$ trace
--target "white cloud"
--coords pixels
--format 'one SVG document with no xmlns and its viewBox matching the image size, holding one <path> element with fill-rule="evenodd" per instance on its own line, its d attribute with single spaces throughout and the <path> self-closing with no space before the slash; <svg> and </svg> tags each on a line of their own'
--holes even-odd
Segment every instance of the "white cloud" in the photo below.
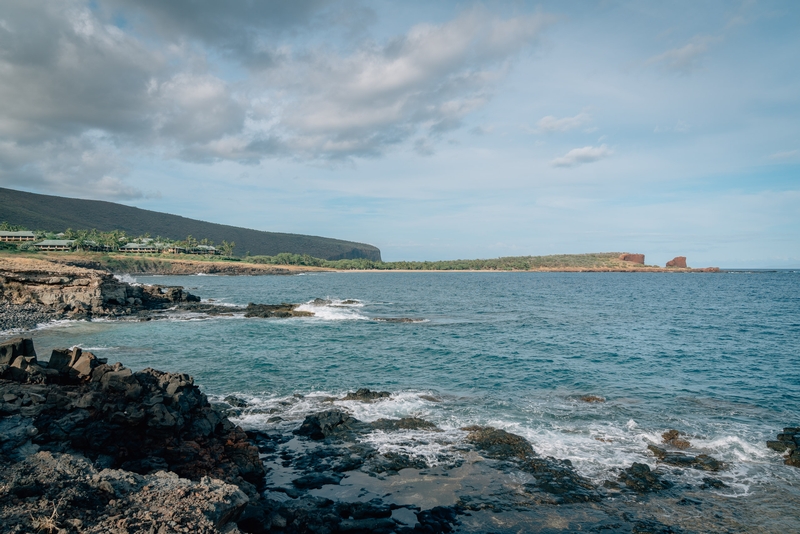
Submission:
<svg viewBox="0 0 800 534">
<path fill-rule="evenodd" d="M 490 99 L 493 83 L 505 72 L 507 59 L 535 40 L 546 18 L 536 15 L 502 20 L 477 7 L 442 25 L 421 24 L 382 45 L 366 43 L 348 56 L 321 49 L 291 55 L 274 70 L 264 74 L 264 91 L 272 96 L 285 95 L 280 110 L 276 111 L 277 123 L 274 130 L 304 157 L 316 159 L 335 159 L 344 157 L 381 155 L 388 147 L 410 138 L 420 131 L 435 135 L 460 127 L 464 117 L 483 106 Z"/>
<path fill-rule="evenodd" d="M 699 67 L 699 61 L 702 55 L 708 51 L 710 44 L 720 39 L 708 36 L 698 36 L 684 46 L 671 49 L 650 58 L 645 62 L 645 66 L 658 65 L 665 69 L 687 74 Z"/>
<path fill-rule="evenodd" d="M 605 144 L 598 147 L 588 146 L 572 149 L 563 156 L 551 160 L 550 164 L 555 167 L 571 167 L 593 162 L 609 157 L 612 153 Z"/>
<path fill-rule="evenodd" d="M 588 113 L 583 112 L 571 117 L 558 118 L 552 115 L 544 117 L 537 122 L 538 131 L 547 133 L 556 132 L 566 132 L 580 127 L 587 123 L 592 119 Z M 593 131 L 597 129 L 596 128 L 591 130 Z"/>
<path fill-rule="evenodd" d="M 770 159 L 787 159 L 792 158 L 800 154 L 800 150 L 795 149 L 794 150 L 784 151 L 774 153 L 769 156 Z"/>
<path fill-rule="evenodd" d="M 151 154 L 203 163 L 226 160 L 248 163 L 280 157 L 304 161 L 321 161 L 380 156 L 397 144 L 407 142 L 420 154 L 431 154 L 445 132 L 461 127 L 464 118 L 489 102 L 495 82 L 506 73 L 510 59 L 536 39 L 547 18 L 536 14 L 503 19 L 482 8 L 470 9 L 442 25 L 416 24 L 404 34 L 382 42 L 348 40 L 343 48 L 289 46 L 280 39 L 292 40 L 290 26 L 308 32 L 328 21 L 357 36 L 370 17 L 367 9 L 356 9 L 351 17 L 348 3 L 314 0 L 220 8 L 215 2 L 133 2 L 114 0 L 115 7 L 90 8 L 81 0 L 57 2 L 10 0 L 4 6 L 0 38 L 0 100 L 6 104 L 0 112 L 0 180 L 6 184 L 50 184 L 48 188 L 127 199 L 145 194 L 125 186 L 124 154 Z M 221 74 L 233 61 L 247 67 L 235 83 L 227 80 Z M 121 28 L 112 23 L 121 8 L 127 24 Z M 97 158 L 108 150 L 102 164 Z"/>
</svg>

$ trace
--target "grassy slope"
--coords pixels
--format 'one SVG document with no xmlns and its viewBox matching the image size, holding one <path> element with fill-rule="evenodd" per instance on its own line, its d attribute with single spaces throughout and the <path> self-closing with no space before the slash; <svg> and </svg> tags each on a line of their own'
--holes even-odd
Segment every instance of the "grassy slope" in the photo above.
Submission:
<svg viewBox="0 0 800 534">
<path fill-rule="evenodd" d="M 321 237 L 293 234 L 267 232 L 218 224 L 106 202 L 85 200 L 35 194 L 0 188 L 0 220 L 15 225 L 20 225 L 32 230 L 62 231 L 68 228 L 88 230 L 94 228 L 101 231 L 124 230 L 128 235 L 137 236 L 147 234 L 181 240 L 191 235 L 198 239 L 208 238 L 218 244 L 224 240 L 236 243 L 235 254 L 274 255 L 284 252 L 309 255 L 330 260 L 345 258 L 365 258 L 380 261 L 380 250 L 371 245 Z"/>
</svg>

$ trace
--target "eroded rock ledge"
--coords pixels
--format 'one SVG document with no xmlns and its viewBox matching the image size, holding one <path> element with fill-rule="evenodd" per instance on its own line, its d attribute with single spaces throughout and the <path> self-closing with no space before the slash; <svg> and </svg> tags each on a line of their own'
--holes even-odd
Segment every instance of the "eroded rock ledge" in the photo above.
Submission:
<svg viewBox="0 0 800 534">
<path fill-rule="evenodd" d="M 25 258 L 0 258 L 0 301 L 3 305 L 1 329 L 30 327 L 35 325 L 28 317 L 33 316 L 33 320 L 66 318 L 77 319 L 97 317 L 134 315 L 151 310 L 163 309 L 183 303 L 199 302 L 200 298 L 178 287 L 132 285 L 117 279 L 109 271 L 78 267 Z"/>
</svg>

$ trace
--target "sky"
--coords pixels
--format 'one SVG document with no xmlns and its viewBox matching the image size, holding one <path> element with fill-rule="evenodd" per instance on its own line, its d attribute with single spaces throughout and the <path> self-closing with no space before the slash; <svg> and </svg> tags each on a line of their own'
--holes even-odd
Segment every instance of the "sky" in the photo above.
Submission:
<svg viewBox="0 0 800 534">
<path fill-rule="evenodd" d="M 108 201 L 215 222 L 263 230 L 326 236 L 374 244 L 386 260 L 428 260 L 611 251 L 645 253 L 647 264 L 662 264 L 680 254 L 693 266 L 800 268 L 800 1 L 685 1 L 461 2 L 325 0 L 262 1 L 162 0 L 4 0 L 0 8 L 0 186 L 32 192 Z"/>
</svg>

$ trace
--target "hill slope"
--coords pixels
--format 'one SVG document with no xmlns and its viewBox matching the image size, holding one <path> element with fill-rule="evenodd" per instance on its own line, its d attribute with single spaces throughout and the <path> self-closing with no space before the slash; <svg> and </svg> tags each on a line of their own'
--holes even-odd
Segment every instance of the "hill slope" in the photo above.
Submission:
<svg viewBox="0 0 800 534">
<path fill-rule="evenodd" d="M 274 255 L 285 252 L 308 255 L 329 260 L 363 258 L 380 261 L 380 249 L 371 245 L 328 238 L 295 234 L 267 232 L 213 223 L 101 201 L 85 200 L 29 193 L 0 188 L 0 220 L 34 230 L 62 231 L 68 228 L 76 230 L 94 228 L 101 231 L 121 230 L 132 236 L 148 234 L 179 240 L 191 235 L 198 239 L 207 238 L 219 244 L 223 240 L 236 242 L 236 255 L 243 255 L 248 251 L 254 255 Z"/>
</svg>

